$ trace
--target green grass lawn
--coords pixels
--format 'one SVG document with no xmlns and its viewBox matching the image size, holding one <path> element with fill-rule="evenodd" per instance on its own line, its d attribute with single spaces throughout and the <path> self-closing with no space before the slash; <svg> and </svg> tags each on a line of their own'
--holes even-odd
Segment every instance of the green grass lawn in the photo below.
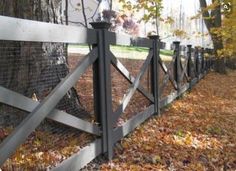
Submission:
<svg viewBox="0 0 236 171">
<path fill-rule="evenodd" d="M 144 59 L 147 57 L 149 48 L 140 47 L 122 46 L 110 46 L 110 50 L 112 51 L 114 55 L 120 58 L 140 59 Z M 89 49 L 87 45 L 69 45 L 69 53 L 76 53 L 87 54 L 89 51 Z M 173 54 L 173 52 L 174 51 L 170 50 L 161 49 L 160 52 L 161 58 L 166 60 L 170 60 Z"/>
<path fill-rule="evenodd" d="M 148 52 L 148 48 L 140 47 L 123 46 L 122 46 L 111 46 L 111 50 L 120 51 L 129 53 L 130 52 Z M 169 50 L 161 49 L 160 52 L 160 54 L 168 56 L 172 56 L 173 54 L 173 50 Z M 88 46 L 86 45 L 69 45 L 69 48 L 81 48 L 88 49 Z"/>
</svg>

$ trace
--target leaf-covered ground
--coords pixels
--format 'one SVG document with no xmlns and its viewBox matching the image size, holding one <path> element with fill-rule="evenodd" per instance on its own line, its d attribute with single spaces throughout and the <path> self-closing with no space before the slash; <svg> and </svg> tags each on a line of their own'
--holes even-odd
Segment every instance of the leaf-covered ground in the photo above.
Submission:
<svg viewBox="0 0 236 171">
<path fill-rule="evenodd" d="M 120 142 L 115 149 L 115 158 L 110 162 L 99 165 L 101 170 L 123 171 L 127 170 L 137 171 L 144 170 L 194 170 L 198 171 L 205 170 L 236 170 L 236 72 L 231 72 L 227 75 L 222 75 L 214 73 L 210 73 L 194 87 L 190 93 L 186 93 L 183 97 L 164 109 L 160 117 L 154 116 L 139 127 L 131 134 Z"/>
</svg>

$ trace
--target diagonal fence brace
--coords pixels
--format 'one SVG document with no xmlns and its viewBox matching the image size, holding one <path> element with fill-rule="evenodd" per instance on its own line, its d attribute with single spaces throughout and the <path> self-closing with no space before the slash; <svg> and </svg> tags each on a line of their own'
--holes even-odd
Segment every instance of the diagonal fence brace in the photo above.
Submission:
<svg viewBox="0 0 236 171">
<path fill-rule="evenodd" d="M 142 66 L 140 71 L 136 78 L 135 79 L 133 83 L 129 89 L 128 93 L 125 95 L 122 101 L 122 103 L 114 113 L 113 119 L 112 122 L 113 126 L 121 114 L 125 109 L 130 101 L 130 100 L 133 96 L 140 83 L 140 80 L 144 74 L 150 63 L 152 58 L 153 58 L 153 52 L 150 51 L 150 52 L 146 60 Z"/>
<path fill-rule="evenodd" d="M 74 128 L 92 134 L 99 136 L 101 135 L 100 129 L 98 126 L 91 123 L 87 121 L 85 121 L 79 118 L 60 110 L 55 109 L 46 117 L 52 120 Z M 17 108 L 28 112 L 32 112 L 39 104 L 39 102 L 31 99 L 20 94 L 0 86 L 0 102 Z"/>
<path fill-rule="evenodd" d="M 0 145 L 0 165 L 2 165 L 10 156 L 16 150 L 18 146 L 20 146 L 35 129 L 55 107 L 57 104 L 66 93 L 77 81 L 80 77 L 85 71 L 97 58 L 97 48 L 94 48 L 83 60 L 80 65 L 79 63 L 76 68 L 63 79 L 52 91 L 30 114 L 17 126 L 9 136 L 5 138 L 3 142 Z"/>
</svg>

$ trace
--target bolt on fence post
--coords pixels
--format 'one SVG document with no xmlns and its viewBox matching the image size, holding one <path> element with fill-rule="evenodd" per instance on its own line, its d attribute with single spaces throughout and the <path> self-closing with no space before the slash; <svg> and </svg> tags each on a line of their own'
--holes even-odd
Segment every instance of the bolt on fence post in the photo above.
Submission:
<svg viewBox="0 0 236 171">
<path fill-rule="evenodd" d="M 153 50 L 153 57 L 151 61 L 151 90 L 154 97 L 154 110 L 155 114 L 159 115 L 160 113 L 160 106 L 159 89 L 159 61 L 160 55 L 159 57 L 160 47 L 160 40 L 158 35 L 152 35 L 148 37 L 152 40 L 153 40 L 153 44 L 151 49 Z"/>
<path fill-rule="evenodd" d="M 179 93 L 180 89 L 180 43 L 179 41 L 175 41 L 173 42 L 174 46 L 174 51 L 175 59 L 174 64 L 173 75 L 175 80 L 177 84 L 177 90 Z"/>
<path fill-rule="evenodd" d="M 112 126 L 110 120 L 110 118 L 112 113 L 112 109 L 111 82 L 111 77 L 110 66 L 111 60 L 107 53 L 109 50 L 109 43 L 108 43 L 106 34 L 111 24 L 106 22 L 93 22 L 91 23 L 90 23 L 94 29 L 97 29 L 98 41 L 97 48 L 98 46 L 98 58 L 95 64 L 94 69 L 94 79 L 95 83 L 94 85 L 95 93 L 94 91 L 95 97 L 95 111 L 100 119 L 101 126 L 102 130 L 102 151 L 104 155 L 105 153 L 108 158 L 108 159 L 112 159 L 113 155 L 112 132 Z"/>
</svg>

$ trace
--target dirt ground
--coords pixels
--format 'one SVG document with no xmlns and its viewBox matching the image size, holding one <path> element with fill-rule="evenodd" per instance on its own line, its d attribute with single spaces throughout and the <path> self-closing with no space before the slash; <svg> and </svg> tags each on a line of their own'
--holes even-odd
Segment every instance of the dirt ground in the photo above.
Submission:
<svg viewBox="0 0 236 171">
<path fill-rule="evenodd" d="M 164 109 L 160 117 L 154 116 L 140 126 L 131 134 L 122 140 L 115 148 L 115 156 L 113 160 L 99 165 L 99 170 L 125 171 L 126 170 L 138 171 L 155 170 L 194 170 L 199 171 L 203 170 L 236 171 L 236 71 L 231 71 L 226 75 L 222 75 L 212 72 L 210 73 L 194 87 L 190 93 L 186 93 L 183 97 Z"/>
</svg>

